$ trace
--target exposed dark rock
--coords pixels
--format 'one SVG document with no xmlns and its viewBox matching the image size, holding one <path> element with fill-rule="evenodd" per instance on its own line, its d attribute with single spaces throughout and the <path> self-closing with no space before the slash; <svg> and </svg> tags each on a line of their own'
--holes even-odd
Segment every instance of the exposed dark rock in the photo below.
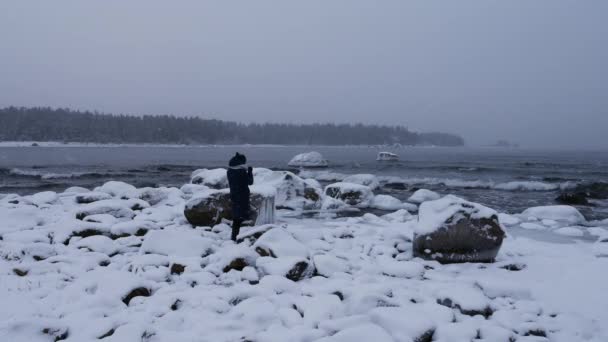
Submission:
<svg viewBox="0 0 608 342">
<path fill-rule="evenodd" d="M 23 270 L 16 268 L 14 268 L 13 271 L 17 276 L 23 277 L 28 275 L 29 271 L 27 270 Z"/>
<path fill-rule="evenodd" d="M 526 268 L 526 265 L 524 264 L 510 264 L 506 265 L 501 267 L 501 268 L 509 271 L 520 271 Z"/>
<path fill-rule="evenodd" d="M 67 339 L 69 335 L 69 331 L 66 329 L 46 328 L 42 329 L 42 333 L 50 336 L 53 337 L 55 342 L 65 340 Z"/>
<path fill-rule="evenodd" d="M 440 305 L 446 306 L 446 307 L 459 310 L 462 314 L 466 315 L 471 316 L 481 315 L 487 319 L 493 314 L 493 310 L 489 307 L 484 308 L 480 310 L 466 310 L 462 308 L 459 304 L 454 303 L 450 298 L 445 298 L 441 299 L 438 299 L 437 302 Z"/>
<path fill-rule="evenodd" d="M 75 198 L 76 203 L 81 204 L 85 204 L 92 203 L 97 201 L 104 200 L 112 198 L 112 196 L 108 194 L 99 192 L 93 192 L 89 193 L 86 193 L 77 195 Z"/>
<path fill-rule="evenodd" d="M 598 199 L 608 199 L 608 182 L 595 182 L 591 183 L 580 184 L 571 191 L 577 193 L 584 193 L 587 198 Z"/>
<path fill-rule="evenodd" d="M 181 307 L 182 301 L 178 299 L 171 305 L 170 309 L 173 311 L 174 311 L 178 310 Z"/>
<path fill-rule="evenodd" d="M 185 208 L 184 213 L 189 223 L 195 226 L 213 226 L 221 223 L 223 219 L 232 220 L 232 205 L 229 193 L 226 189 L 212 193 L 208 196 L 190 201 Z M 250 200 L 251 208 L 251 221 L 255 223 L 261 210 L 267 206 L 272 206 L 272 217 L 267 218 L 268 221 L 274 221 L 274 197 L 270 197 L 255 193 L 252 193 Z M 273 223 L 271 222 L 262 222 L 265 223 Z"/>
<path fill-rule="evenodd" d="M 557 202 L 562 204 L 571 205 L 583 205 L 585 206 L 590 204 L 587 199 L 587 194 L 583 192 L 569 192 L 565 193 L 561 193 L 556 199 Z"/>
<path fill-rule="evenodd" d="M 263 248 L 258 246 L 258 247 L 255 248 L 255 250 L 260 256 L 265 257 L 270 256 L 276 258 L 276 254 L 275 256 L 272 250 Z"/>
<path fill-rule="evenodd" d="M 435 331 L 436 330 L 432 329 L 427 331 L 420 336 L 414 339 L 414 342 L 432 342 Z"/>
<path fill-rule="evenodd" d="M 342 292 L 338 291 L 334 291 L 336 292 L 331 293 L 337 296 L 340 300 L 341 301 L 345 300 L 344 299 L 344 294 L 343 296 Z"/>
<path fill-rule="evenodd" d="M 230 270 L 234 270 L 241 271 L 246 267 L 249 266 L 244 258 L 237 258 L 232 261 L 226 266 L 224 267 L 223 272 L 227 274 Z"/>
<path fill-rule="evenodd" d="M 139 287 L 134 289 L 126 295 L 126 296 L 122 298 L 123 303 L 124 303 L 128 306 L 130 302 L 133 298 L 141 296 L 146 297 L 150 297 L 151 293 L 149 289 L 143 287 Z"/>
<path fill-rule="evenodd" d="M 104 338 L 112 336 L 115 332 L 115 329 L 113 328 L 111 329 L 107 332 L 99 337 L 97 338 L 100 339 L 104 339 Z"/>
<path fill-rule="evenodd" d="M 535 329 L 537 330 L 530 330 L 525 333 L 524 336 L 534 336 L 543 337 L 547 337 L 547 335 L 545 331 L 540 329 Z"/>
<path fill-rule="evenodd" d="M 406 190 L 408 189 L 406 184 L 405 183 L 397 182 L 391 182 L 384 184 L 384 187 L 389 189 L 398 190 Z"/>
<path fill-rule="evenodd" d="M 441 263 L 480 262 L 493 262 L 502 244 L 505 234 L 499 223 L 497 215 L 493 215 L 489 217 L 479 217 L 472 215 L 475 211 L 473 204 L 460 203 L 460 210 L 456 211 L 440 228 L 428 234 L 415 234 L 413 244 L 413 255 L 424 259 L 435 260 Z M 426 213 L 422 212 L 421 215 L 437 215 L 432 212 Z"/>
<path fill-rule="evenodd" d="M 306 261 L 300 261 L 295 264 L 285 276 L 287 278 L 293 281 L 298 281 L 303 279 L 308 278 L 314 273 L 314 269 L 310 263 Z"/>
<path fill-rule="evenodd" d="M 185 270 L 185 268 L 186 266 L 176 263 L 175 263 L 171 265 L 170 274 L 181 275 Z"/>
</svg>

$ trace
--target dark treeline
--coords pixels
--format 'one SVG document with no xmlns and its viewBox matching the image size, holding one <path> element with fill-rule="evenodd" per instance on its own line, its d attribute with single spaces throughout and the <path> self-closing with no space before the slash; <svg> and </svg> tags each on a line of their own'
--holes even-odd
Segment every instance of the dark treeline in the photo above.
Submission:
<svg viewBox="0 0 608 342">
<path fill-rule="evenodd" d="M 174 144 L 246 144 L 327 145 L 367 145 L 390 144 L 417 145 L 461 146 L 465 141 L 459 136 L 443 133 L 419 133 L 413 132 L 402 126 L 385 126 L 354 124 L 275 124 L 271 123 L 257 124 L 242 124 L 234 122 L 194 117 L 180 117 L 165 115 L 150 115 L 138 116 L 101 114 L 96 112 L 83 112 L 66 109 L 8 107 L 0 110 L 0 141 L 48 141 L 110 143 L 151 143 Z"/>
</svg>

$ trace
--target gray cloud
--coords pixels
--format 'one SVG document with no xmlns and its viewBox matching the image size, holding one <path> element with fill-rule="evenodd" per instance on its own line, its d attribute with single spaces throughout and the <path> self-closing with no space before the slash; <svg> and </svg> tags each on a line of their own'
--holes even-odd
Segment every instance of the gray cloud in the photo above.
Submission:
<svg viewBox="0 0 608 342">
<path fill-rule="evenodd" d="M 420 131 L 438 130 L 462 134 L 472 144 L 486 144 L 504 138 L 535 147 L 607 147 L 608 113 L 608 20 L 608 2 L 602 0 L 420 1 L 313 0 L 309 1 L 182 1 L 178 2 L 133 0 L 79 1 L 56 0 L 52 1 L 8 1 L 0 4 L 0 105 L 45 105 L 127 113 L 169 113 L 195 115 L 242 121 L 310 122 L 315 121 L 403 124 Z"/>
</svg>

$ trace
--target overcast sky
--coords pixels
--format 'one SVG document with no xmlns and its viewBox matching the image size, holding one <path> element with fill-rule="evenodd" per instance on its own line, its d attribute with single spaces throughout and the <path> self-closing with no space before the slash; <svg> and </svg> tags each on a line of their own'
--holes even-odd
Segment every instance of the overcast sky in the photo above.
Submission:
<svg viewBox="0 0 608 342">
<path fill-rule="evenodd" d="M 415 130 L 452 132 L 463 135 L 471 146 L 491 143 L 503 138 L 532 147 L 608 147 L 608 0 L 486 0 L 432 1 L 383 0 L 229 1 L 74 0 L 32 1 L 0 1 L 0 106 L 13 105 L 67 107 L 117 113 L 135 113 L 197 115 L 236 121 L 311 122 L 356 122 L 406 125 Z"/>
</svg>

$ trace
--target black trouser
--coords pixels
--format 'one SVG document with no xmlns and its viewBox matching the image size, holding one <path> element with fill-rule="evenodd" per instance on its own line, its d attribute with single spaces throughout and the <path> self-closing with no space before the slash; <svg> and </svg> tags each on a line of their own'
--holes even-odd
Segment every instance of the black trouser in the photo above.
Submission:
<svg viewBox="0 0 608 342">
<path fill-rule="evenodd" d="M 235 219 L 233 220 L 232 229 L 232 234 L 231 239 L 234 241 L 236 241 L 240 231 L 241 226 L 243 222 L 243 220 L 241 219 Z"/>
</svg>

